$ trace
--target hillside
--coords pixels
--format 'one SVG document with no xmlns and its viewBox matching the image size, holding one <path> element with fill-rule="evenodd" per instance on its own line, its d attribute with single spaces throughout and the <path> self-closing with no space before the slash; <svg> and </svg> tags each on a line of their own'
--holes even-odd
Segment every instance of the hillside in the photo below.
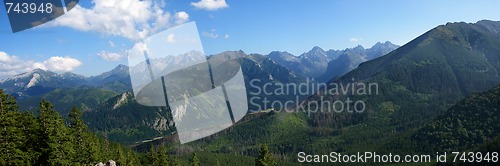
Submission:
<svg viewBox="0 0 500 166">
<path fill-rule="evenodd" d="M 415 133 L 411 138 L 422 146 L 422 151 L 459 151 L 470 150 L 483 144 L 493 140 L 496 137 L 500 135 L 500 125 L 497 121 L 500 117 L 500 86 L 486 92 L 472 95 L 461 101 L 452 107 L 439 117 Z"/>
<path fill-rule="evenodd" d="M 354 101 L 360 100 L 366 102 L 366 108 L 362 115 L 376 116 L 380 113 L 390 121 L 399 130 L 403 131 L 421 126 L 441 113 L 453 104 L 471 93 L 488 90 L 500 83 L 500 78 L 498 74 L 500 70 L 500 38 L 497 30 L 489 28 L 483 24 L 493 24 L 496 28 L 500 27 L 500 22 L 481 21 L 475 24 L 459 23 L 451 23 L 439 26 L 418 37 L 407 44 L 384 56 L 368 62 L 362 63 L 359 67 L 336 80 L 332 81 L 328 89 L 332 90 L 337 84 L 346 84 L 355 82 L 364 84 L 377 83 L 379 94 L 371 95 L 337 95 L 323 94 L 311 97 L 310 100 L 317 100 L 322 96 L 333 101 L 349 97 Z M 355 115 L 319 113 L 313 118 L 315 125 L 321 126 L 337 126 L 343 124 L 351 124 L 360 120 Z M 332 122 L 330 115 L 345 120 Z M 385 113 L 384 110 L 392 110 Z"/>
<path fill-rule="evenodd" d="M 35 112 L 41 100 L 44 99 L 54 104 L 56 110 L 58 110 L 61 115 L 66 116 L 69 112 L 72 107 L 76 107 L 83 112 L 89 111 L 96 106 L 106 101 L 112 97 L 116 95 L 116 93 L 112 91 L 97 88 L 85 87 L 78 88 L 67 88 L 55 89 L 52 91 L 45 94 L 33 97 L 28 98 L 23 100 L 19 100 L 20 110 L 24 111 Z"/>
</svg>

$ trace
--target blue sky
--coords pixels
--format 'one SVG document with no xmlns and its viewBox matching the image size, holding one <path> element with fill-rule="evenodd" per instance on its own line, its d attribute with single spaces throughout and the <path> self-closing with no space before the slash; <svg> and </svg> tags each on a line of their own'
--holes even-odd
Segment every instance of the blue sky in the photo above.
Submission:
<svg viewBox="0 0 500 166">
<path fill-rule="evenodd" d="M 361 0 L 357 1 L 347 0 L 257 0 L 248 1 L 236 0 L 163 0 L 91 0 L 81 1 L 78 8 L 46 25 L 12 34 L 4 5 L 0 5 L 0 79 L 24 72 L 40 67 L 58 72 L 69 71 L 87 76 L 96 75 L 109 70 L 120 64 L 127 64 L 127 59 L 123 54 L 146 32 L 159 31 L 175 25 L 191 21 L 196 21 L 200 35 L 206 54 L 213 54 L 228 50 L 242 50 L 248 53 L 266 54 L 274 50 L 287 51 L 296 55 L 309 51 L 314 46 L 319 46 L 325 49 L 343 49 L 359 45 L 370 47 L 377 42 L 390 41 L 398 45 L 402 45 L 438 25 L 459 21 L 476 22 L 483 19 L 500 21 L 500 0 L 469 1 L 453 0 L 433 1 L 429 0 L 417 1 L 405 1 L 391 0 L 377 1 Z M 122 2 L 138 3 L 132 7 L 117 8 Z"/>
</svg>

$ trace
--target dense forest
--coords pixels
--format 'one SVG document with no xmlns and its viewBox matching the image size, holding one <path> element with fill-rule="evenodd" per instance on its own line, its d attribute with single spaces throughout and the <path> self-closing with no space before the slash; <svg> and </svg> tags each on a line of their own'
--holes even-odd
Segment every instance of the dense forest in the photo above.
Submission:
<svg viewBox="0 0 500 166">
<path fill-rule="evenodd" d="M 36 115 L 28 112 L 20 112 L 16 100 L 11 96 L 5 94 L 0 89 L 0 127 L 0 150 L 2 154 L 0 157 L 0 165 L 94 165 L 100 162 L 105 162 L 111 159 L 115 161 L 120 165 L 137 165 L 140 163 L 138 155 L 134 152 L 120 145 L 98 137 L 91 133 L 80 118 L 82 113 L 76 108 L 71 109 L 70 113 L 66 118 L 62 118 L 51 103 L 42 100 L 37 110 Z"/>
<path fill-rule="evenodd" d="M 167 146 L 151 146 L 150 150 L 147 154 L 137 153 L 130 149 L 119 144 L 111 142 L 104 138 L 101 138 L 92 133 L 84 123 L 81 118 L 82 113 L 75 107 L 72 108 L 68 116 L 64 118 L 56 111 L 51 103 L 42 98 L 36 113 L 24 112 L 20 112 L 16 99 L 10 95 L 6 94 L 0 89 L 0 165 L 95 165 L 99 163 L 105 163 L 110 160 L 115 161 L 117 165 L 160 165 L 164 166 L 169 165 L 190 165 L 197 166 L 201 164 L 220 165 L 262 165 L 271 166 L 277 164 L 269 150 L 267 145 L 262 145 L 257 158 L 243 157 L 239 160 L 230 160 L 235 158 L 231 155 L 204 153 L 199 156 L 196 152 L 190 155 L 175 156 L 171 154 Z"/>
</svg>

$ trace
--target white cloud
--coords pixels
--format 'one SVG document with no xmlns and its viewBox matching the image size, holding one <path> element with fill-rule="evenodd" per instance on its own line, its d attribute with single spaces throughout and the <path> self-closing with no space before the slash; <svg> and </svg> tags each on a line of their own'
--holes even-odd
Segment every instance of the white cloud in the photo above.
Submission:
<svg viewBox="0 0 500 166">
<path fill-rule="evenodd" d="M 202 35 L 209 38 L 215 39 L 219 37 L 219 35 L 214 32 L 217 30 L 213 29 L 212 28 L 211 32 L 202 32 Z"/>
<path fill-rule="evenodd" d="M 227 34 L 225 34 L 224 37 L 224 39 L 229 39 L 231 37 Z"/>
<path fill-rule="evenodd" d="M 351 42 L 358 42 L 362 40 L 362 38 L 358 38 L 355 37 L 351 38 L 348 40 Z"/>
<path fill-rule="evenodd" d="M 0 51 L 0 77 L 8 77 L 16 75 L 21 73 L 28 72 L 34 69 L 41 68 L 39 69 L 49 70 L 57 72 L 66 72 L 71 71 L 78 67 L 83 63 L 76 59 L 67 56 L 65 57 L 57 56 L 51 57 L 48 59 L 40 62 L 29 60 L 23 60 L 18 57 L 13 55 L 9 55 L 6 53 Z"/>
<path fill-rule="evenodd" d="M 201 0 L 198 2 L 191 2 L 191 5 L 199 9 L 212 10 L 216 10 L 229 7 L 226 2 L 225 0 Z"/>
<path fill-rule="evenodd" d="M 4 52 L 0 52 L 0 62 L 7 63 L 11 62 L 15 59 L 18 57 L 12 56 L 6 55 L 8 54 Z"/>
<path fill-rule="evenodd" d="M 176 20 L 176 24 L 181 24 L 187 22 L 189 20 L 189 16 L 186 12 L 182 11 L 181 12 L 177 12 L 174 16 Z"/>
<path fill-rule="evenodd" d="M 55 26 L 67 27 L 82 31 L 97 32 L 106 35 L 119 36 L 134 40 L 143 39 L 149 35 L 176 25 L 184 23 L 189 20 L 189 15 L 183 11 L 176 13 L 174 17 L 171 17 L 170 13 L 162 10 L 162 8 L 165 4 L 160 1 L 154 0 L 92 0 L 93 7 L 89 8 L 84 8 L 78 5 L 73 8 L 72 11 L 47 24 L 48 27 Z"/>
<path fill-rule="evenodd" d="M 70 57 L 66 57 L 54 56 L 43 62 L 43 67 L 44 65 L 46 69 L 54 71 L 66 72 L 71 71 L 80 66 L 81 66 L 82 63 L 78 60 Z"/>
<path fill-rule="evenodd" d="M 102 51 L 97 54 L 100 58 L 101 58 L 108 61 L 118 61 L 120 60 L 125 57 L 122 54 L 110 52 Z"/>
</svg>

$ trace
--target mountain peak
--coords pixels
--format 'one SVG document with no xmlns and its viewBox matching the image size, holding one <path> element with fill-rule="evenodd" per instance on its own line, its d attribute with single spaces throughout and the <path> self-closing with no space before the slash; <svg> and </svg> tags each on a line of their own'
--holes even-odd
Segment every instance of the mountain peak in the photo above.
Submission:
<svg viewBox="0 0 500 166">
<path fill-rule="evenodd" d="M 31 73 L 45 72 L 48 71 L 40 68 L 37 68 L 31 71 Z"/>
<path fill-rule="evenodd" d="M 318 46 L 314 46 L 311 50 L 311 51 L 308 52 L 325 52 L 322 48 Z"/>
<path fill-rule="evenodd" d="M 128 66 L 123 64 L 119 64 L 118 66 L 113 69 L 114 70 L 128 70 L 129 67 Z"/>
<path fill-rule="evenodd" d="M 318 58 L 320 59 L 324 59 L 321 57 L 325 57 L 326 59 L 326 50 L 325 52 L 322 48 L 318 46 L 314 46 L 310 51 L 301 55 L 300 57 L 305 58 L 312 58 L 318 60 Z"/>
<path fill-rule="evenodd" d="M 351 49 L 355 50 L 359 50 L 360 51 L 366 49 L 361 45 L 359 45 Z"/>
</svg>

